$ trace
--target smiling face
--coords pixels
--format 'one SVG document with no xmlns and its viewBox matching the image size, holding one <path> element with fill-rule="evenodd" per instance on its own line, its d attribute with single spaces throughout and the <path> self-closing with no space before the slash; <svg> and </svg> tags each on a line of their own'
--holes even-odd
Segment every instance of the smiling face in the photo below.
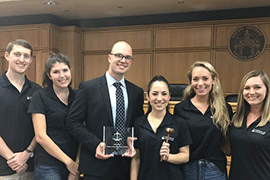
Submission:
<svg viewBox="0 0 270 180">
<path fill-rule="evenodd" d="M 166 108 L 168 104 L 170 99 L 170 95 L 169 91 L 168 86 L 165 82 L 161 81 L 156 81 L 152 83 L 149 94 L 146 95 L 147 99 L 149 102 L 152 108 L 152 110 L 159 111 L 166 111 Z"/>
<path fill-rule="evenodd" d="M 250 106 L 257 106 L 262 107 L 263 103 L 267 93 L 267 89 L 264 83 L 263 82 L 262 78 L 259 76 L 255 76 L 257 77 L 252 77 L 247 80 L 244 87 L 243 92 L 243 96 L 246 101 L 247 101 Z"/>
<path fill-rule="evenodd" d="M 209 94 L 212 88 L 212 86 L 215 82 L 215 80 L 213 80 L 211 75 L 209 71 L 206 68 L 202 67 L 195 67 L 192 72 L 191 85 L 197 97 L 198 96 L 204 97 L 209 96 Z"/>
<path fill-rule="evenodd" d="M 112 54 L 109 54 L 108 57 L 108 62 L 110 63 L 108 72 L 114 79 L 118 80 L 118 81 L 122 79 L 124 75 L 129 69 L 132 63 L 132 60 L 129 60 L 125 58 L 121 59 L 114 55 L 113 54 L 121 54 L 124 56 L 131 56 L 132 58 L 132 50 L 130 46 L 130 45 L 124 42 L 117 42 L 113 47 L 111 52 Z"/>
<path fill-rule="evenodd" d="M 66 88 L 70 84 L 72 77 L 71 78 L 71 73 L 70 69 L 67 64 L 66 64 L 62 62 L 61 63 L 57 62 L 51 67 L 51 70 L 48 76 L 52 81 L 53 83 L 53 87 L 56 88 Z"/>
<path fill-rule="evenodd" d="M 12 50 L 9 52 L 11 53 L 5 52 L 5 57 L 6 59 L 9 63 L 8 71 L 11 72 L 15 73 L 24 74 L 28 68 L 31 62 L 32 62 L 31 51 L 30 49 L 25 48 L 22 46 L 18 45 L 14 45 Z"/>
</svg>

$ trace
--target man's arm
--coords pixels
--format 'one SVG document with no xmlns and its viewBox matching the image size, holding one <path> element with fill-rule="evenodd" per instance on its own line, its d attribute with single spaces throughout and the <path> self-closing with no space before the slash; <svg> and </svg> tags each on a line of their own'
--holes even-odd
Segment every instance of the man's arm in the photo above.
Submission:
<svg viewBox="0 0 270 180">
<path fill-rule="evenodd" d="M 100 143 L 101 142 L 99 138 L 94 134 L 87 129 L 84 124 L 85 122 L 88 111 L 88 104 L 87 93 L 92 93 L 84 86 L 83 82 L 82 84 L 81 82 L 80 87 L 72 104 L 69 111 L 66 122 L 66 127 L 68 132 L 80 143 L 85 147 L 89 149 L 90 152 L 94 154 L 96 153 L 96 149 Z"/>
<path fill-rule="evenodd" d="M 27 165 L 26 163 L 29 157 L 28 153 L 26 152 L 17 153 L 13 153 L 11 149 L 10 149 L 2 138 L 1 136 L 0 138 L 0 155 L 6 159 L 7 160 L 7 164 L 9 165 L 11 169 L 15 171 L 19 174 L 23 172 L 27 169 Z"/>
<path fill-rule="evenodd" d="M 5 142 L 2 138 L 1 136 L 0 138 L 0 155 L 7 160 L 8 159 L 13 156 L 14 153 L 11 151 Z"/>
<path fill-rule="evenodd" d="M 28 150 L 33 151 L 35 150 L 37 144 L 36 139 L 35 137 L 34 137 L 31 142 L 30 144 L 27 148 Z"/>
<path fill-rule="evenodd" d="M 14 153 L 13 157 L 8 159 L 7 163 L 13 170 L 17 168 L 15 167 L 21 166 L 25 163 L 27 162 L 30 157 L 29 158 L 29 153 L 26 151 L 34 151 L 35 148 L 37 143 L 35 137 L 34 137 L 31 142 L 29 146 L 23 151 L 21 152 Z"/>
<path fill-rule="evenodd" d="M 35 137 L 34 137 L 31 142 L 30 144 L 24 151 L 15 153 L 13 155 L 11 158 L 7 159 L 7 163 L 12 169 L 18 173 L 24 172 L 27 168 L 27 162 L 30 157 L 29 158 L 29 153 L 26 151 L 33 151 L 35 149 L 36 145 L 37 141 L 36 143 Z"/>
</svg>

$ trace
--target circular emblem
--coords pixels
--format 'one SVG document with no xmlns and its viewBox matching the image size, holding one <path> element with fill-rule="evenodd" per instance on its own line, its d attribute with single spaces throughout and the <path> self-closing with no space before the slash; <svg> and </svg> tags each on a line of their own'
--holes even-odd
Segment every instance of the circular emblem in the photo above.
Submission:
<svg viewBox="0 0 270 180">
<path fill-rule="evenodd" d="M 262 31 L 258 28 L 254 26 L 244 26 L 235 30 L 232 34 L 229 41 L 229 50 L 234 57 L 241 60 L 252 60 L 256 58 L 260 55 L 261 55 L 264 50 L 265 46 L 265 36 Z"/>
</svg>

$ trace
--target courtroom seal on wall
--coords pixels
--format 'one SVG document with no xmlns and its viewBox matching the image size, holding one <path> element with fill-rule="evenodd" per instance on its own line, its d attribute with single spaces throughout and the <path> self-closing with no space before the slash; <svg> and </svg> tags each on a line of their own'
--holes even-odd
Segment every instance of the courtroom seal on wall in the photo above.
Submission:
<svg viewBox="0 0 270 180">
<path fill-rule="evenodd" d="M 263 32 L 258 28 L 254 26 L 245 26 L 237 28 L 232 34 L 231 34 L 228 45 L 230 53 L 236 58 L 240 60 L 252 60 L 256 58 L 262 54 L 265 48 L 266 43 L 265 42 L 265 36 Z"/>
</svg>

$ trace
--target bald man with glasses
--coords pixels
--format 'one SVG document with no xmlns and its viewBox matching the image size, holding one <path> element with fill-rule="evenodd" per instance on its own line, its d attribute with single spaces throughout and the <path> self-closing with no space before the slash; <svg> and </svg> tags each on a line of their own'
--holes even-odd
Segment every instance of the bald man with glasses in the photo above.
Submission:
<svg viewBox="0 0 270 180">
<path fill-rule="evenodd" d="M 143 115 L 143 108 L 144 94 L 143 89 L 133 84 L 125 79 L 124 76 L 130 68 L 133 60 L 132 55 L 132 48 L 127 42 L 121 41 L 113 45 L 111 52 L 108 56 L 109 67 L 107 72 L 103 76 L 81 83 L 79 90 L 70 110 L 67 120 L 67 130 L 82 144 L 81 149 L 81 154 L 79 164 L 79 169 L 81 173 L 84 173 L 84 180 L 129 180 L 130 172 L 130 158 L 136 154 L 126 153 L 122 156 L 116 155 L 104 155 L 104 149 L 105 145 L 102 141 L 103 137 L 103 127 L 114 127 L 117 123 L 117 104 L 119 100 L 118 98 L 116 101 L 117 91 L 121 91 L 124 111 L 125 127 L 132 127 L 135 118 Z"/>
</svg>

